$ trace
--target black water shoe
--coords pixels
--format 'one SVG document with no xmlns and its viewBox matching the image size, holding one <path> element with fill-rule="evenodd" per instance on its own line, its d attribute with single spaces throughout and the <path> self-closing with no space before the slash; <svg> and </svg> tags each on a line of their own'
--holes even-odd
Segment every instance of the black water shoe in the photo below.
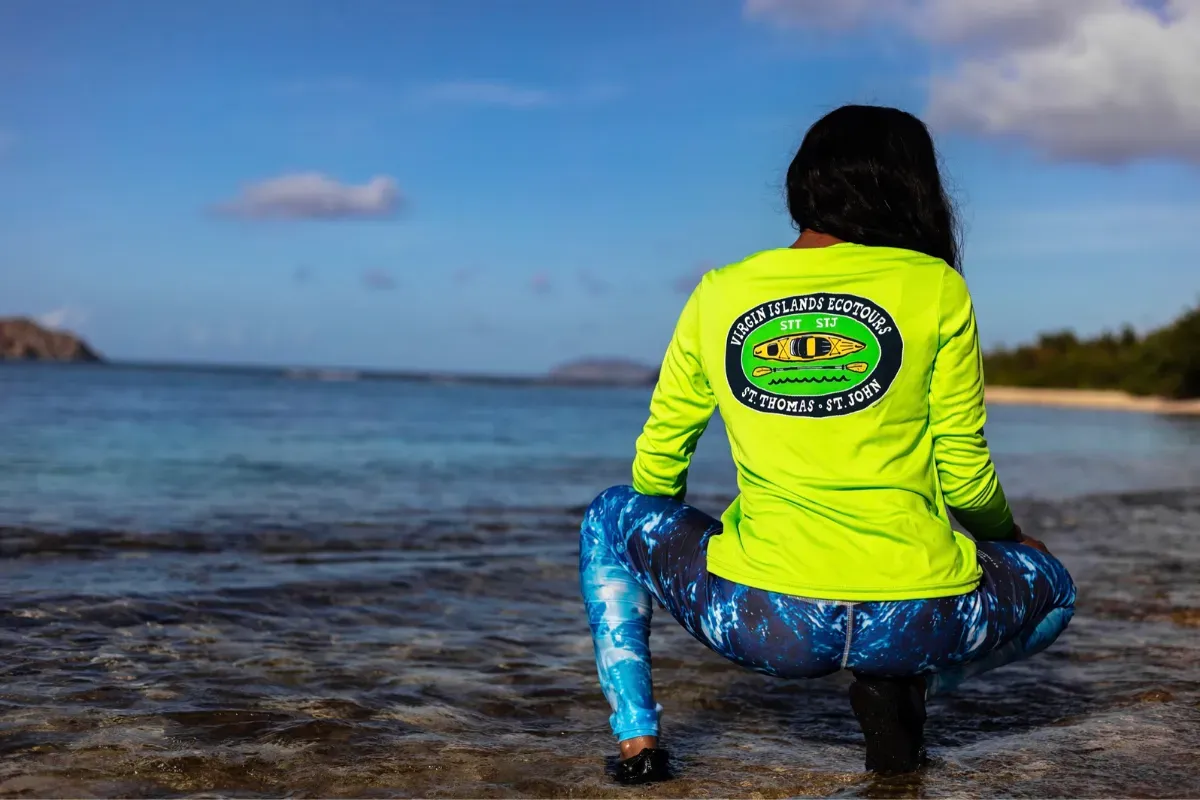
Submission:
<svg viewBox="0 0 1200 800">
<path fill-rule="evenodd" d="M 849 691 L 852 708 L 866 739 L 866 770 L 888 775 L 914 772 L 927 763 L 923 742 L 923 731 L 926 718 L 925 707 L 925 681 L 922 677 L 904 678 L 883 678 L 864 676 L 857 676 Z"/>
<path fill-rule="evenodd" d="M 661 749 L 644 748 L 638 755 L 619 761 L 616 766 L 616 778 L 619 783 L 627 785 L 636 785 L 664 781 L 668 780 L 672 777 L 669 770 L 669 758 L 668 751 Z"/>
</svg>

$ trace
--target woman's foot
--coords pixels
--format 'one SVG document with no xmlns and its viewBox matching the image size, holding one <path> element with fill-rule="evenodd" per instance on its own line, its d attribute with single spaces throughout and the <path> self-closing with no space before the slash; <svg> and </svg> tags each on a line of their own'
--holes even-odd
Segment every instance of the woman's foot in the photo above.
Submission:
<svg viewBox="0 0 1200 800">
<path fill-rule="evenodd" d="M 923 677 L 899 678 L 884 678 L 865 676 L 858 676 L 849 689 L 852 708 L 866 739 L 866 770 L 885 774 L 899 774 L 915 771 L 927 762 L 923 742 L 923 729 L 926 718 L 925 707 L 925 681 Z"/>
<path fill-rule="evenodd" d="M 633 785 L 664 781 L 671 777 L 669 769 L 669 756 L 666 750 L 658 749 L 658 738 L 647 736 L 627 740 L 620 742 L 621 758 L 616 767 L 616 779 L 622 784 Z"/>
</svg>

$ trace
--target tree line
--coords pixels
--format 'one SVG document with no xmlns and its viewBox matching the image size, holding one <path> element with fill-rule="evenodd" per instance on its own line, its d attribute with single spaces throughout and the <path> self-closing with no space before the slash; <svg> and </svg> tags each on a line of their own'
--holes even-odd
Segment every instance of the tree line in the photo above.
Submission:
<svg viewBox="0 0 1200 800">
<path fill-rule="evenodd" d="M 1036 342 L 1011 349 L 1001 348 L 984 355 L 985 374 L 988 383 L 1000 386 L 1118 390 L 1137 395 L 1152 395 L 1180 399 L 1200 397 L 1200 309 L 1199 305 L 1168 325 L 1140 336 L 1127 326 L 1118 333 L 1106 332 L 1091 339 L 1080 339 L 1070 330 L 1041 334 Z"/>
</svg>

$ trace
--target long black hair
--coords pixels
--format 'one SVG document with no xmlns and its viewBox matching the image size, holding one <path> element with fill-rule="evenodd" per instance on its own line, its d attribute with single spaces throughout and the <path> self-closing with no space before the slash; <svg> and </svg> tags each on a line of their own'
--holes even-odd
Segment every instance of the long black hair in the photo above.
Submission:
<svg viewBox="0 0 1200 800">
<path fill-rule="evenodd" d="M 895 108 L 847 105 L 828 113 L 810 128 L 789 168 L 786 181 L 787 204 L 792 219 L 801 231 L 808 229 L 857 244 L 903 248 L 939 258 L 961 273 L 959 229 L 952 203 L 944 190 L 933 140 L 925 124 L 915 116 Z"/>
</svg>

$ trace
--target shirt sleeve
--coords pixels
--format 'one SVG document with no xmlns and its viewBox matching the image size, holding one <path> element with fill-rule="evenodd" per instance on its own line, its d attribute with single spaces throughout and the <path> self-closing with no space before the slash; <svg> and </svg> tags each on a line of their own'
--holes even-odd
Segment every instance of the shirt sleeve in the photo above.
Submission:
<svg viewBox="0 0 1200 800">
<path fill-rule="evenodd" d="M 984 434 L 986 415 L 982 357 L 972 302 L 965 283 L 958 273 L 947 269 L 944 274 L 939 307 L 939 349 L 934 363 L 930 388 L 930 421 L 935 461 L 945 503 L 962 526 L 976 539 L 1003 539 L 1011 537 L 1014 523 L 1012 513 L 998 478 Z"/>
<path fill-rule="evenodd" d="M 703 283 L 691 295 L 680 317 L 663 361 L 650 406 L 650 415 L 637 442 L 633 470 L 633 488 L 640 493 L 653 496 L 666 496 L 684 500 L 688 468 L 697 443 L 708 424 L 716 407 L 715 397 L 703 369 L 700 351 L 699 297 Z"/>
</svg>

